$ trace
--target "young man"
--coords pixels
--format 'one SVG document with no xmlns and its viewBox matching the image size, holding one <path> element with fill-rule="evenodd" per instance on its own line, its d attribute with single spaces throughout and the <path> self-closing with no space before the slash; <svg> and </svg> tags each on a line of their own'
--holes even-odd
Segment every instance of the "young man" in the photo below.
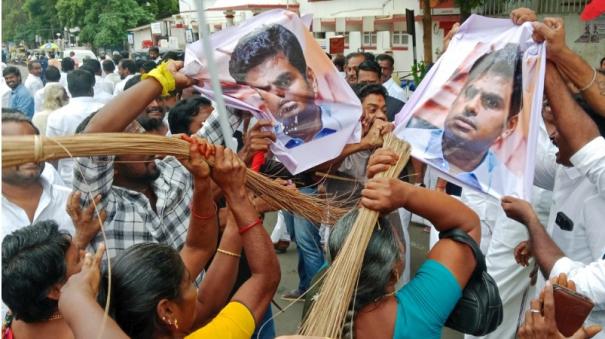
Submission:
<svg viewBox="0 0 605 339">
<path fill-rule="evenodd" d="M 67 74 L 75 69 L 75 65 L 74 61 L 70 58 L 68 57 L 64 57 L 66 58 L 61 59 L 61 77 L 60 82 L 64 87 L 65 89 L 69 91 L 68 87 Z"/>
<path fill-rule="evenodd" d="M 357 68 L 357 83 L 362 85 L 373 84 L 382 84 L 381 80 L 382 74 L 381 68 L 377 62 L 373 61 L 363 61 Z M 405 104 L 404 102 L 389 95 L 386 96 L 387 113 L 387 117 L 388 121 L 394 121 L 395 115 L 400 112 Z"/>
<path fill-rule="evenodd" d="M 156 63 L 160 63 L 162 59 L 161 60 L 159 48 L 157 46 L 153 46 L 149 48 L 148 54 L 149 60 L 153 61 Z"/>
<path fill-rule="evenodd" d="M 112 60 L 104 60 L 102 63 L 103 74 L 103 78 L 104 82 L 108 84 L 108 89 L 110 86 L 111 90 L 112 95 L 113 94 L 115 87 L 115 85 L 121 81 L 120 77 L 119 75 L 115 73 L 115 65 Z"/>
<path fill-rule="evenodd" d="M 44 85 L 40 76 L 42 72 L 42 68 L 40 62 L 36 61 L 32 61 L 28 63 L 28 70 L 29 74 L 25 81 L 24 85 L 28 90 L 33 97 L 36 92 L 44 87 Z"/>
<path fill-rule="evenodd" d="M 79 69 L 91 73 L 95 78 L 93 90 L 94 94 L 93 97 L 95 101 L 99 103 L 104 104 L 108 103 L 113 98 L 113 94 L 108 92 L 108 88 L 106 87 L 107 83 L 104 83 L 101 77 L 96 73 L 100 74 L 100 65 L 97 60 L 87 59 Z M 99 66 L 98 70 L 94 64 L 95 62 Z"/>
<path fill-rule="evenodd" d="M 86 70 L 76 70 L 69 73 L 67 77 L 69 90 L 72 96 L 68 104 L 50 114 L 47 121 L 47 128 L 46 135 L 50 137 L 55 136 L 67 136 L 75 134 L 77 126 L 87 117 L 94 112 L 103 107 L 103 103 L 99 103 L 94 100 L 94 75 Z M 71 185 L 73 177 L 73 159 L 68 158 L 59 160 L 58 165 L 58 170 L 62 178 L 67 185 Z"/>
<path fill-rule="evenodd" d="M 127 81 L 131 79 L 137 72 L 135 62 L 130 59 L 122 59 L 118 65 L 118 73 L 121 79 L 121 81 L 115 85 L 114 92 L 114 96 L 118 95 L 124 91 L 124 87 Z"/>
<path fill-rule="evenodd" d="M 405 97 L 405 93 L 403 89 L 393 80 L 392 75 L 394 68 L 394 61 L 393 57 L 387 54 L 381 54 L 376 57 L 376 62 L 380 65 L 382 73 L 381 76 L 381 81 L 383 85 L 387 90 L 390 96 L 404 102 L 406 101 Z"/>
<path fill-rule="evenodd" d="M 22 80 L 20 71 L 17 67 L 9 66 L 3 69 L 3 75 L 6 85 L 10 88 L 10 92 L 8 108 L 15 109 L 22 112 L 30 119 L 33 117 L 35 106 L 33 97 L 29 91 L 25 87 L 22 83 Z"/>
</svg>

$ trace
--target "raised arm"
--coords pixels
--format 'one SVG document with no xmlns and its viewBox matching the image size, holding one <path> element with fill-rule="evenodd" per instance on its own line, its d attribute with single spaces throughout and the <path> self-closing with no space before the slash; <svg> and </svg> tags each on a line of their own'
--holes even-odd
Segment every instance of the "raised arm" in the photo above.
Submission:
<svg viewBox="0 0 605 339">
<path fill-rule="evenodd" d="M 262 224 L 245 188 L 245 165 L 232 151 L 220 147 L 216 147 L 215 166 L 212 172 L 213 180 L 222 188 L 229 207 L 239 228 L 243 246 L 251 272 L 251 277 L 241 286 L 232 299 L 245 305 L 251 312 L 257 325 L 260 322 L 277 288 L 280 278 L 280 267 L 271 241 Z"/>
</svg>

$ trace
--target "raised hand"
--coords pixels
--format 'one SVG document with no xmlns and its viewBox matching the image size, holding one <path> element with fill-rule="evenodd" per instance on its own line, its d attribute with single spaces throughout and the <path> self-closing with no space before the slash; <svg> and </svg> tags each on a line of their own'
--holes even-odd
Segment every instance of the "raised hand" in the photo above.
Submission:
<svg viewBox="0 0 605 339">
<path fill-rule="evenodd" d="M 105 221 L 107 216 L 105 210 L 100 208 L 98 215 L 97 216 L 96 209 L 101 201 L 101 195 L 97 195 L 85 208 L 82 208 L 80 202 L 81 192 L 77 191 L 73 191 L 70 195 L 67 201 L 66 210 L 68 214 L 71 218 L 75 228 L 76 232 L 74 239 L 75 245 L 80 249 L 84 249 L 92 240 L 100 230 L 101 226 Z"/>
<path fill-rule="evenodd" d="M 536 15 L 534 11 L 528 8 L 521 7 L 516 9 L 511 12 L 510 17 L 514 24 L 519 25 L 520 25 L 526 22 L 533 22 L 537 20 L 537 19 Z"/>
<path fill-rule="evenodd" d="M 211 173 L 212 179 L 223 191 L 227 199 L 234 198 L 239 199 L 246 194 L 245 184 L 246 182 L 246 167 L 242 160 L 232 151 L 229 149 L 216 145 L 215 148 L 214 166 Z"/>
<path fill-rule="evenodd" d="M 527 226 L 531 222 L 537 221 L 538 218 L 530 203 L 524 200 L 516 198 L 510 196 L 506 196 L 501 199 L 501 204 L 508 218 L 515 220 Z"/>
<path fill-rule="evenodd" d="M 547 41 L 546 49 L 547 53 L 547 58 L 551 59 L 556 57 L 560 53 L 567 48 L 565 40 L 565 32 L 564 23 L 562 18 L 545 18 L 543 22 L 534 22 L 532 23 L 534 30 L 532 37 L 536 42 L 540 42 Z"/>
<path fill-rule="evenodd" d="M 414 186 L 393 178 L 373 178 L 368 181 L 365 187 L 362 191 L 361 205 L 369 209 L 383 213 L 388 213 L 399 207 L 403 206 L 410 190 L 415 188 Z"/>
<path fill-rule="evenodd" d="M 80 272 L 72 275 L 61 289 L 61 294 L 60 303 L 61 305 L 61 299 L 67 298 L 71 294 L 75 294 L 95 299 L 99 291 L 100 273 L 100 266 L 105 249 L 105 245 L 101 244 L 94 255 L 91 253 L 87 253 L 84 257 L 82 266 Z"/>
<path fill-rule="evenodd" d="M 184 135 L 180 135 L 180 138 L 189 142 L 190 142 L 190 159 L 180 160 L 183 165 L 192 173 L 196 180 L 201 180 L 209 178 L 211 172 L 208 164 L 206 160 L 211 158 L 213 155 L 215 150 L 214 145 L 210 144 L 205 140 L 196 136 L 191 137 Z"/>
<path fill-rule="evenodd" d="M 259 120 L 252 128 L 251 130 L 246 133 L 245 138 L 244 146 L 240 152 L 240 156 L 246 164 L 250 164 L 253 155 L 257 152 L 267 152 L 276 139 L 275 133 L 272 131 L 264 131 L 268 127 L 272 127 L 273 123 L 269 120 Z"/>
<path fill-rule="evenodd" d="M 385 171 L 389 169 L 393 165 L 395 165 L 399 157 L 396 153 L 388 149 L 383 148 L 379 148 L 371 156 L 368 161 L 367 173 L 367 177 L 371 179 L 377 174 Z"/>
</svg>

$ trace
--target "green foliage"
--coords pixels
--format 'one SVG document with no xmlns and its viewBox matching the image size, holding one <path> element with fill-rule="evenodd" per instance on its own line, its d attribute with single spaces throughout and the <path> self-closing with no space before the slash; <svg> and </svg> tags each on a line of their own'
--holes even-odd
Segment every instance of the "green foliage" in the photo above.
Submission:
<svg viewBox="0 0 605 339">
<path fill-rule="evenodd" d="M 19 42 L 23 40 L 34 47 L 35 35 L 39 35 L 45 40 L 53 39 L 56 33 L 62 32 L 62 29 L 58 22 L 57 14 L 54 0 L 5 0 L 2 4 L 2 11 L 3 15 L 2 19 L 3 41 L 14 41 Z"/>
<path fill-rule="evenodd" d="M 461 23 L 465 21 L 471 14 L 471 10 L 483 4 L 485 0 L 455 0 L 455 3 L 459 6 L 461 14 Z"/>
<path fill-rule="evenodd" d="M 411 69 L 412 76 L 414 80 L 414 83 L 417 87 L 425 76 L 428 71 L 428 67 L 427 66 L 423 61 L 418 61 L 420 62 L 414 62 Z"/>
</svg>

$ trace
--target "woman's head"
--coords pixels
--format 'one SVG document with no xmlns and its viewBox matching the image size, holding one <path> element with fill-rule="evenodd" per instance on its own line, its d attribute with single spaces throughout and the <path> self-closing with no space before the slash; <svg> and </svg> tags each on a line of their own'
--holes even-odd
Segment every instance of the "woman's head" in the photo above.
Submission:
<svg viewBox="0 0 605 339">
<path fill-rule="evenodd" d="M 82 255 L 72 243 L 69 234 L 59 230 L 57 224 L 53 221 L 42 221 L 15 231 L 4 238 L 2 245 L 2 298 L 4 302 L 11 310 L 16 318 L 28 322 L 40 322 L 48 319 L 57 309 L 61 286 L 71 275 L 80 271 Z"/>
<path fill-rule="evenodd" d="M 168 118 L 170 129 L 172 134 L 176 134 L 183 133 L 189 135 L 196 133 L 201 128 L 203 123 L 210 115 L 214 109 L 210 101 L 203 97 L 193 97 L 188 99 L 179 101 L 170 111 Z"/>
<path fill-rule="evenodd" d="M 195 318 L 196 296 L 196 290 L 180 256 L 178 252 L 170 246 L 153 243 L 144 243 L 130 247 L 112 263 L 112 286 L 111 305 L 114 318 L 121 328 L 132 338 L 150 338 L 155 333 L 183 332 L 187 333 L 193 324 Z"/>
<path fill-rule="evenodd" d="M 69 97 L 63 86 L 58 84 L 54 85 L 48 86 L 44 92 L 44 100 L 43 109 L 53 111 L 66 105 L 69 101 Z"/>
<path fill-rule="evenodd" d="M 384 217 L 380 217 L 371 237 L 364 257 L 355 299 L 355 310 L 359 310 L 364 306 L 378 299 L 387 293 L 386 289 L 389 283 L 394 283 L 402 272 L 403 262 L 403 244 L 398 235 L 388 220 Z M 340 219 L 334 226 L 330 235 L 328 244 L 329 256 L 334 259 L 342 247 L 354 224 L 360 209 L 353 209 Z"/>
</svg>

